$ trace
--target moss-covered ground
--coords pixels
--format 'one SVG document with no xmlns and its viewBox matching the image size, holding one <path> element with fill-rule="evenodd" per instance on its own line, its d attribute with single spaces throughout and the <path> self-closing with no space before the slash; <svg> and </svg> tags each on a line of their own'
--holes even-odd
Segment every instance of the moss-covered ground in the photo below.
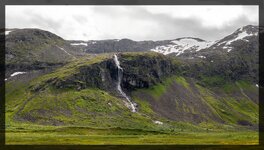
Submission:
<svg viewBox="0 0 264 150">
<path fill-rule="evenodd" d="M 51 145 L 81 145 L 79 144 L 87 145 L 91 144 L 92 145 L 140 145 L 170 144 L 199 145 L 208 145 L 212 144 L 223 145 L 227 144 L 234 145 L 255 145 L 259 144 L 258 137 L 258 133 L 250 131 L 246 132 L 245 131 L 239 132 L 184 132 L 169 134 L 137 131 L 117 130 L 94 130 L 83 128 L 76 128 L 74 129 L 70 128 L 62 129 L 46 130 L 42 130 L 22 131 L 24 130 L 8 131 L 6 133 L 6 144 L 11 145 L 15 144 L 44 145 L 50 144 Z"/>
</svg>

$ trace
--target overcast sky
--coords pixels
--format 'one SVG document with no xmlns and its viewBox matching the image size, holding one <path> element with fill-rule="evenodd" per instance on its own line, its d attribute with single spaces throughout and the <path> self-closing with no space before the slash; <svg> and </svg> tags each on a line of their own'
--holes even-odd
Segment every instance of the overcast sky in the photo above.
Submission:
<svg viewBox="0 0 264 150">
<path fill-rule="evenodd" d="M 94 40 L 127 38 L 135 40 L 158 40 L 173 39 L 181 37 L 198 37 L 203 39 L 212 41 L 217 40 L 231 33 L 240 27 L 251 24 L 254 25 L 258 25 L 258 6 L 243 6 L 235 5 L 219 6 L 210 5 L 204 6 L 200 5 L 190 6 L 192 5 L 186 6 L 182 5 L 178 6 L 167 6 L 165 5 L 155 6 L 73 6 L 24 6 L 21 5 L 17 6 L 6 6 L 6 28 L 38 28 L 52 32 L 68 40 Z"/>
</svg>

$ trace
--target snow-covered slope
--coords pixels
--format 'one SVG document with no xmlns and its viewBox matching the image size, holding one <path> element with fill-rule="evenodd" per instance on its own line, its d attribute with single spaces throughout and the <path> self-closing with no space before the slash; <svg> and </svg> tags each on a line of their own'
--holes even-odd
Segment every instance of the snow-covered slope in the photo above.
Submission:
<svg viewBox="0 0 264 150">
<path fill-rule="evenodd" d="M 5 35 L 7 35 L 11 32 L 13 31 L 5 31 Z"/>
<path fill-rule="evenodd" d="M 225 52 L 229 52 L 233 50 L 235 50 L 237 45 L 245 45 L 241 43 L 243 43 L 247 44 L 248 43 L 255 37 L 258 35 L 258 26 L 248 25 L 238 29 L 233 33 L 227 36 L 222 39 L 215 41 L 216 42 L 207 41 L 197 38 L 188 37 L 175 39 L 176 40 L 171 40 L 168 44 L 156 46 L 155 48 L 151 49 L 151 51 L 153 51 L 164 54 L 165 55 L 171 54 L 175 54 L 177 56 L 188 53 L 189 56 L 192 52 L 193 54 L 203 49 L 206 51 L 207 50 L 219 50 Z"/>
<path fill-rule="evenodd" d="M 235 49 L 235 43 L 238 42 L 249 42 L 252 37 L 258 35 L 258 28 L 255 26 L 247 25 L 249 26 L 245 26 L 238 29 L 233 33 L 220 40 L 211 46 L 210 48 L 215 49 L 221 49 L 226 51 L 229 52 Z"/>
<path fill-rule="evenodd" d="M 185 52 L 186 51 L 198 51 L 202 49 L 204 49 L 209 47 L 214 43 L 210 41 L 206 41 L 196 38 L 187 37 L 183 38 L 180 38 L 170 41 L 170 43 L 166 45 L 164 45 L 158 46 L 153 49 L 150 50 L 153 51 L 161 53 L 165 55 L 173 53 L 177 54 L 175 55 L 177 56 Z"/>
</svg>

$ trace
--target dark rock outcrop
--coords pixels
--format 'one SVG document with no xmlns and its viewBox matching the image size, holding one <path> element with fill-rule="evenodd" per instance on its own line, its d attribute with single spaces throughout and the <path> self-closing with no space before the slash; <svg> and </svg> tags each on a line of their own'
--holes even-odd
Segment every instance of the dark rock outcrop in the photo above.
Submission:
<svg viewBox="0 0 264 150">
<path fill-rule="evenodd" d="M 159 54 L 159 55 L 155 54 L 154 56 L 144 55 L 135 56 L 131 55 L 120 55 L 121 57 L 120 59 L 122 67 L 124 68 L 124 72 L 122 86 L 127 90 L 133 90 L 139 88 L 147 88 L 152 86 L 158 83 L 161 83 L 164 78 L 176 73 L 176 72 L 178 68 L 177 67 L 171 60 L 164 56 Z"/>
<path fill-rule="evenodd" d="M 150 52 L 151 53 L 139 54 L 121 54 L 118 56 L 120 62 L 123 69 L 123 76 L 121 86 L 125 91 L 129 92 L 136 89 L 141 88 L 147 88 L 162 82 L 164 78 L 168 77 L 180 71 L 182 66 L 178 65 L 174 65 L 174 61 L 161 54 Z M 33 90 L 36 91 L 40 89 L 46 85 L 44 84 L 50 84 L 58 88 L 73 88 L 77 90 L 84 89 L 90 87 L 97 88 L 115 93 L 116 93 L 117 82 L 118 74 L 118 69 L 114 62 L 113 58 L 111 57 L 107 59 L 100 62 L 89 65 L 85 65 L 78 68 L 76 72 L 68 75 L 64 78 L 59 78 L 55 76 L 45 81 L 41 85 L 34 86 Z"/>
</svg>

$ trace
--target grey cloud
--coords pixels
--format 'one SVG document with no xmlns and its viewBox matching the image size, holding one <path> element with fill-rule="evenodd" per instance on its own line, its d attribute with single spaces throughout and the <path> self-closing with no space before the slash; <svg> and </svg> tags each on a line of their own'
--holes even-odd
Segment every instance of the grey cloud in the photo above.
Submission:
<svg viewBox="0 0 264 150">
<path fill-rule="evenodd" d="M 39 26 L 41 26 L 52 29 L 53 31 L 57 31 L 61 28 L 63 24 L 63 20 L 61 20 L 61 18 L 56 19 L 58 20 L 54 20 L 48 16 L 44 16 L 41 14 L 36 13 L 29 10 L 25 10 L 25 13 L 29 15 L 27 16 L 30 16 L 30 22 Z"/>
<path fill-rule="evenodd" d="M 214 27 L 205 27 L 201 21 L 201 19 L 196 17 L 182 18 L 176 18 L 169 14 L 161 13 L 157 14 L 149 11 L 143 7 L 125 7 L 102 6 L 98 7 L 91 7 L 86 9 L 91 9 L 96 16 L 91 17 L 104 17 L 111 18 L 111 22 L 115 22 L 121 19 L 128 18 L 130 21 L 128 26 L 124 28 L 127 30 L 122 30 L 124 37 L 117 37 L 120 38 L 130 38 L 134 40 L 157 40 L 172 39 L 189 36 L 201 38 L 207 40 L 216 40 L 222 38 L 227 35 L 230 34 L 240 27 L 250 24 L 256 25 L 259 23 L 256 21 L 252 21 L 246 16 L 242 14 L 235 19 L 220 28 Z M 85 37 L 87 37 L 94 32 L 86 33 L 90 31 L 78 31 L 75 26 L 72 26 L 68 24 L 64 24 L 67 17 L 72 17 L 71 20 L 76 22 L 81 25 L 86 24 L 90 25 L 89 28 L 94 31 L 98 31 L 98 38 L 105 39 L 113 38 L 117 38 L 115 33 L 107 28 L 100 28 L 95 25 L 88 24 L 92 21 L 85 14 L 85 12 L 77 14 L 70 16 L 65 16 L 65 18 L 57 18 L 55 19 L 43 13 L 39 13 L 38 11 L 33 11 L 27 10 L 23 12 L 29 19 L 29 21 L 19 18 L 18 23 L 21 26 L 25 27 L 38 26 L 60 34 L 61 36 L 66 35 L 70 38 L 70 31 L 65 29 L 71 29 L 77 32 L 79 32 Z M 136 31 L 139 33 L 131 33 L 134 26 L 140 26 L 142 22 L 147 22 L 144 27 L 140 28 L 143 31 Z M 250 13 L 256 13 L 255 7 L 243 7 L 244 10 Z M 15 15 L 10 15 L 11 21 L 16 22 Z M 10 24 L 14 25 L 17 23 L 12 23 Z M 67 27 L 62 29 L 65 25 Z M 63 13 L 62 11 L 57 13 Z M 106 27 L 108 24 L 105 24 Z"/>
<path fill-rule="evenodd" d="M 237 29 L 243 26 L 250 24 L 257 25 L 257 22 L 251 22 L 246 16 L 242 15 L 228 24 L 220 28 L 214 27 L 204 27 L 200 19 L 195 17 L 185 18 L 177 18 L 173 17 L 169 14 L 154 14 L 150 12 L 143 8 L 137 7 L 122 9 L 123 10 L 117 9 L 113 9 L 110 7 L 102 7 L 98 8 L 94 8 L 95 13 L 99 13 L 105 16 L 111 17 L 114 19 L 120 17 L 127 17 L 131 18 L 131 26 L 126 28 L 133 28 L 133 20 L 142 20 L 152 22 L 150 23 L 158 27 L 151 27 L 145 30 L 153 29 L 152 35 L 146 35 L 142 34 L 137 37 L 141 40 L 157 40 L 172 39 L 181 37 L 186 36 L 198 37 L 207 40 L 216 40 L 225 36 L 231 33 Z M 247 8 L 250 9 L 252 8 Z"/>
<path fill-rule="evenodd" d="M 143 8 L 138 7 L 128 8 L 118 11 L 118 9 L 116 9 L 112 11 L 112 9 L 107 7 L 102 7 L 98 9 L 94 9 L 95 13 L 99 13 L 105 16 L 111 17 L 114 19 L 120 17 L 128 17 L 131 21 L 131 26 L 127 27 L 129 29 L 129 28 L 133 28 L 134 21 L 132 20 L 146 21 L 150 22 L 153 26 L 146 28 L 146 31 L 152 29 L 153 31 L 151 35 L 139 34 L 138 37 L 140 40 L 156 40 L 167 39 L 176 38 L 180 36 L 183 36 L 190 32 L 189 30 L 194 27 L 201 26 L 201 24 L 197 18 L 190 18 L 186 19 L 174 18 L 169 15 L 165 14 L 154 14 L 150 12 Z M 158 27 L 153 27 L 154 25 Z M 130 31 L 128 30 L 127 30 L 128 33 Z M 185 30 L 188 29 L 187 31 Z"/>
<path fill-rule="evenodd" d="M 247 25 L 258 25 L 258 23 L 256 22 L 249 21 L 249 20 L 246 16 L 242 15 L 236 19 L 231 22 L 230 22 L 221 28 L 201 28 L 197 30 L 197 34 L 200 35 L 205 38 L 208 37 L 208 39 L 212 39 L 217 40 L 224 37 L 224 36 L 228 35 L 232 33 L 239 28 L 244 26 Z"/>
<path fill-rule="evenodd" d="M 85 33 L 81 34 L 85 37 L 87 37 L 87 34 Z"/>
<path fill-rule="evenodd" d="M 81 24 L 86 23 L 90 20 L 86 19 L 88 18 L 82 15 L 74 15 L 72 16 L 75 21 Z"/>
</svg>

